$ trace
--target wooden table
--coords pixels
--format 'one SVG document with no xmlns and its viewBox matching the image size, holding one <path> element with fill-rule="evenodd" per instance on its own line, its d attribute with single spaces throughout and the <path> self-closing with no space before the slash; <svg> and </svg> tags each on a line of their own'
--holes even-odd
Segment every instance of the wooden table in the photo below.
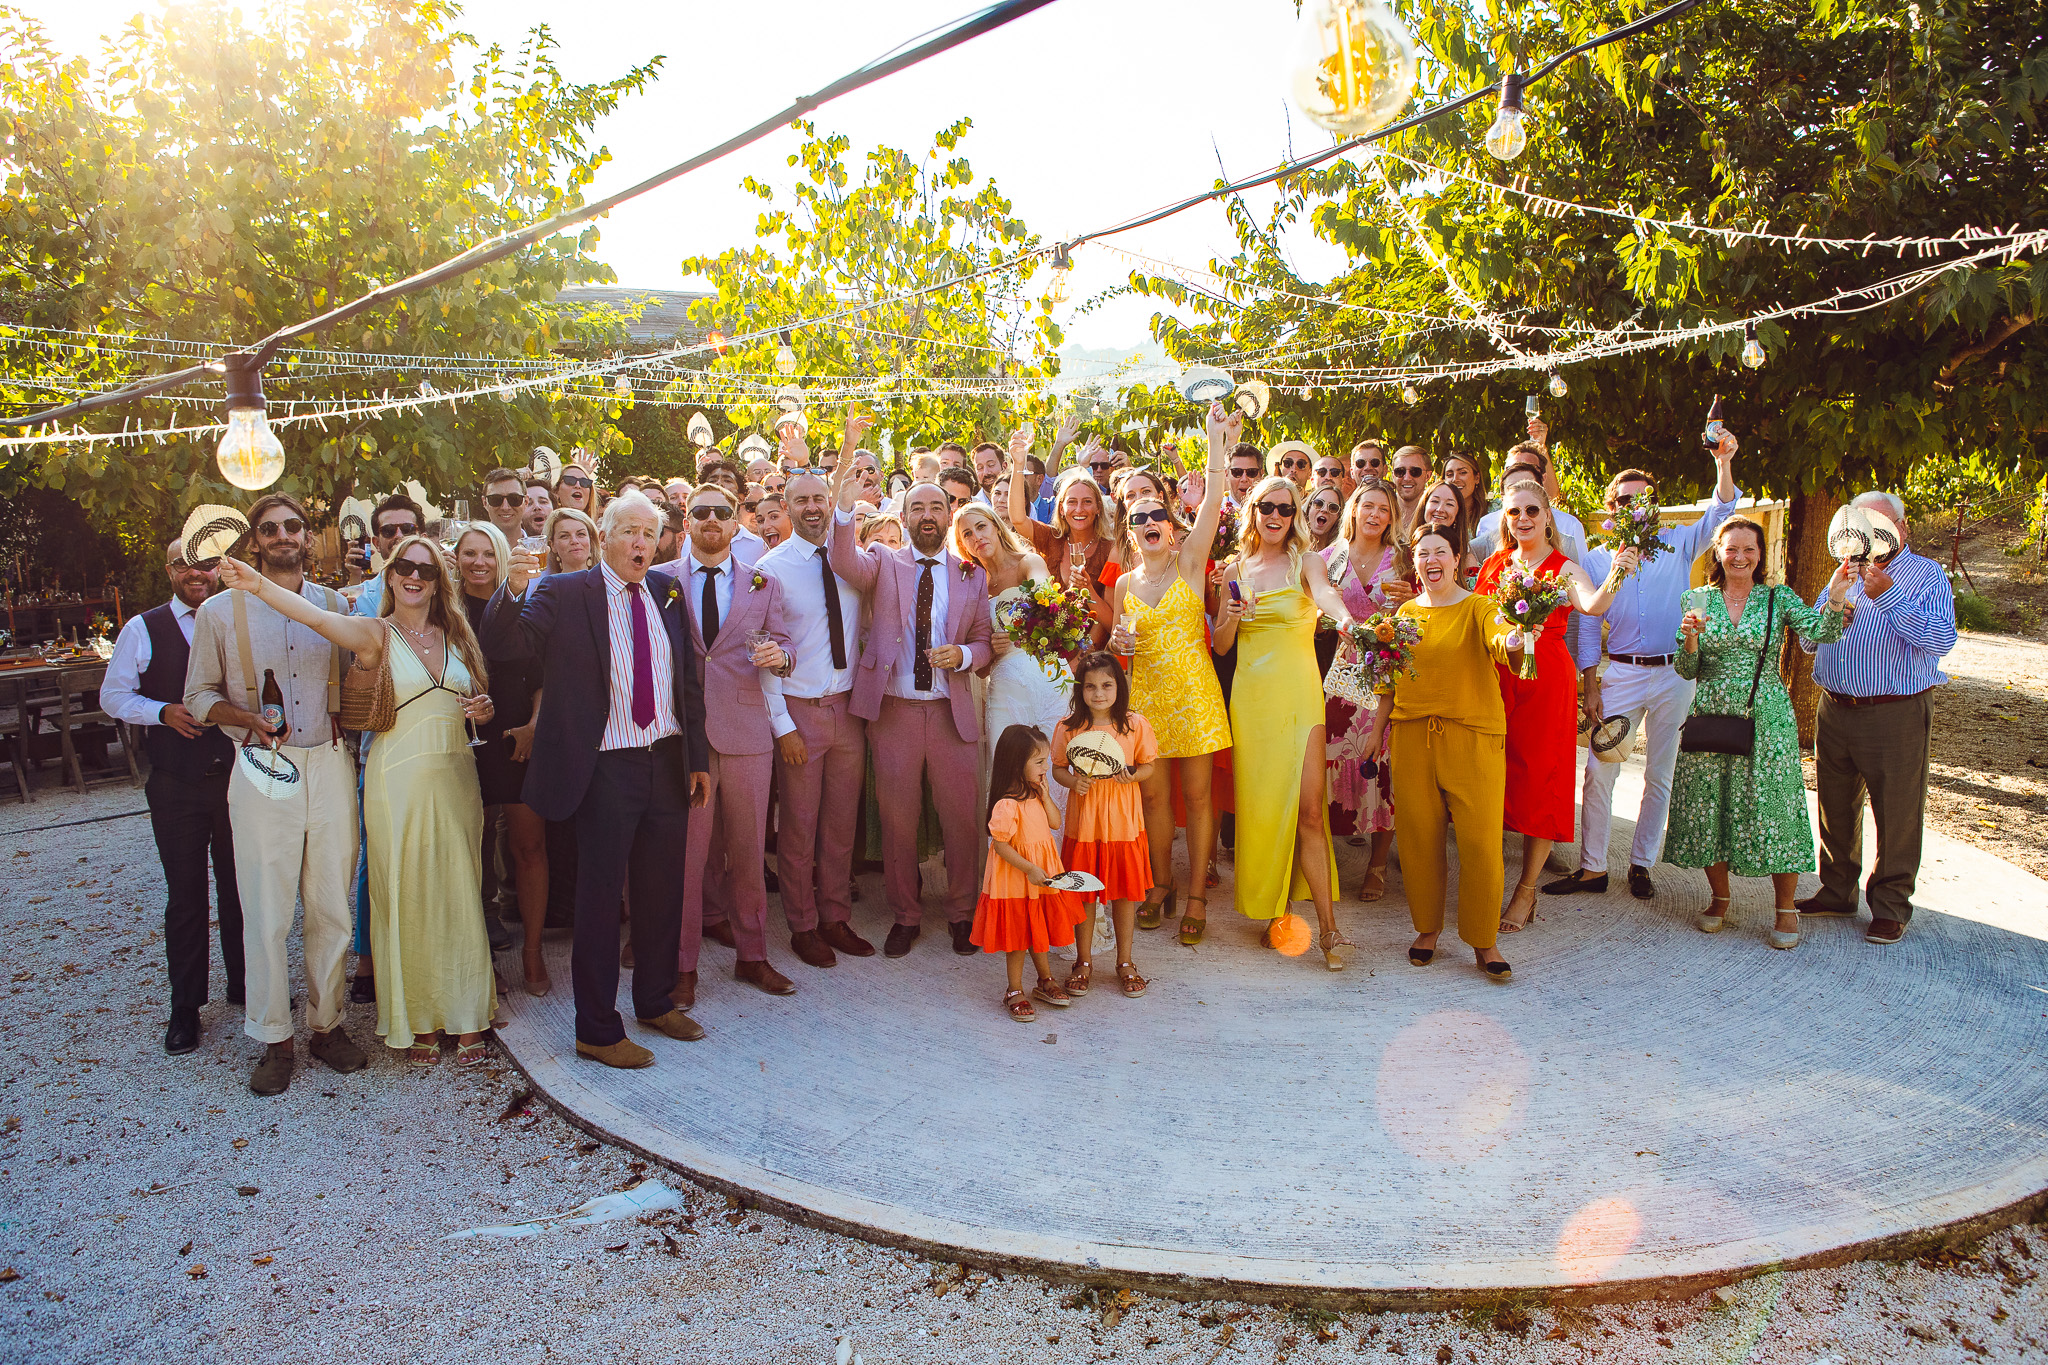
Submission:
<svg viewBox="0 0 2048 1365">
<path fill-rule="evenodd" d="M 0 692 L 19 687 L 19 704 L 29 723 L 26 732 L 29 761 L 32 767 L 43 761 L 62 758 L 61 737 L 54 731 L 45 733 L 42 728 L 43 713 L 56 711 L 59 705 L 54 685 L 61 674 L 72 670 L 97 669 L 102 679 L 107 663 L 94 655 L 69 662 L 43 662 L 9 665 L 0 660 Z M 111 732 L 104 726 L 84 726 L 74 733 L 74 744 L 78 746 L 82 761 L 90 760 L 104 767 L 106 761 L 106 748 Z M 50 688 L 46 695 L 33 695 L 38 683 L 48 683 Z"/>
</svg>

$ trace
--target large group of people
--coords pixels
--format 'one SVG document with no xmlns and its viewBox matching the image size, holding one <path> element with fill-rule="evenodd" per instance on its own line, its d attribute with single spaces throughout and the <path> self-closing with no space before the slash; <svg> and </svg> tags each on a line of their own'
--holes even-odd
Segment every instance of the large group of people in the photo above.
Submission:
<svg viewBox="0 0 2048 1365">
<path fill-rule="evenodd" d="M 1734 435 L 1721 434 L 1706 515 L 1661 531 L 1661 553 L 1609 547 L 1563 510 L 1542 422 L 1505 454 L 1497 486 L 1487 456 L 1362 440 L 1344 456 L 1247 442 L 1239 415 L 1208 412 L 1205 460 L 1141 462 L 1065 423 L 1042 455 L 1028 427 L 1006 443 L 946 444 L 885 470 L 850 413 L 842 446 L 816 459 L 790 426 L 774 459 L 702 458 L 693 480 L 632 477 L 608 492 L 585 454 L 485 476 L 482 521 L 439 529 L 403 494 L 381 499 L 338 591 L 311 576 L 312 517 L 284 493 L 255 501 L 246 557 L 191 565 L 176 542 L 165 551 L 172 600 L 125 625 L 102 694 L 108 711 L 142 730 L 154 766 L 147 793 L 168 887 L 169 1052 L 196 1048 L 209 979 L 209 858 L 229 992 L 264 1051 L 249 1084 L 260 1095 L 284 1091 L 296 1065 L 288 940 L 301 903 L 310 1053 L 339 1072 L 366 1062 L 343 1024 L 348 1002 L 374 1003 L 376 1036 L 420 1066 L 480 1061 L 506 985 L 493 966 L 519 922 L 522 988 L 550 992 L 546 940 L 569 936 L 576 1052 L 617 1068 L 654 1063 L 617 1008 L 621 971 L 644 1033 L 693 1042 L 704 941 L 730 951 L 734 978 L 776 997 L 800 990 L 774 958 L 770 892 L 778 895 L 790 957 L 813 970 L 877 953 L 852 923 L 862 864 L 879 860 L 889 959 L 912 953 L 933 899 L 955 953 L 1004 955 L 1003 1012 L 1022 1022 L 1091 991 L 1099 914 L 1118 994 L 1143 997 L 1140 934 L 1174 918 L 1180 944 L 1204 943 L 1220 843 L 1234 861 L 1235 906 L 1273 948 L 1347 966 L 1337 842 L 1367 849 L 1357 900 L 1381 900 L 1397 849 L 1421 967 L 1435 959 L 1457 849 L 1457 933 L 1488 980 L 1512 978 L 1500 939 L 1536 922 L 1540 896 L 1605 893 L 1616 762 L 1579 739 L 1587 726 L 1641 731 L 1647 758 L 1626 880 L 1645 899 L 1657 863 L 1703 870 L 1713 899 L 1696 927 L 1718 933 L 1732 920 L 1731 876 L 1773 878 L 1773 946 L 1795 947 L 1802 917 L 1857 913 L 1865 796 L 1880 836 L 1867 889 L 1872 944 L 1896 943 L 1910 920 L 1927 771 L 1928 697 L 1956 635 L 1944 575 L 1912 550 L 1842 565 L 1813 603 L 1771 580 L 1764 529 L 1738 512 Z M 1797 875 L 1817 867 L 1791 706 L 1776 663 L 1788 637 L 1812 653 L 1819 686 L 1820 891 L 1795 901 Z M 1382 612 L 1416 623 L 1413 665 L 1366 706 L 1325 686 L 1331 664 L 1354 661 L 1353 625 Z M 1011 626 L 1049 583 L 1086 605 L 1066 658 L 1027 646 Z M 1566 602 L 1539 630 L 1511 625 L 1489 595 L 1505 574 L 1527 570 L 1557 578 Z M 1749 748 L 1684 743 L 1688 716 L 1746 716 Z M 1658 498 L 1651 476 L 1628 468 L 1606 486 L 1605 515 Z M 1551 848 L 1577 841 L 1577 869 L 1538 887 Z M 1897 498 L 1859 498 L 1907 529 Z M 1176 883 L 1175 841 L 1184 828 L 1187 882 Z M 1048 953 L 1073 946 L 1063 977 Z"/>
</svg>

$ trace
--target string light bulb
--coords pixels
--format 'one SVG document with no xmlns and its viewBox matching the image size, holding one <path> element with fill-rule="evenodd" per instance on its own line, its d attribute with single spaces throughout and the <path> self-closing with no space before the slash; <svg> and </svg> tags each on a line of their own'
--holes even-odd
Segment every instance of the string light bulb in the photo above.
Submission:
<svg viewBox="0 0 2048 1365">
<path fill-rule="evenodd" d="M 1564 398 L 1569 392 L 1568 384 L 1561 374 L 1553 372 L 1550 377 L 1547 386 L 1549 394 L 1555 398 Z"/>
<path fill-rule="evenodd" d="M 281 443 L 268 424 L 261 380 L 261 369 L 252 354 L 240 353 L 225 358 L 227 428 L 216 448 L 216 462 L 222 476 L 235 487 L 252 491 L 269 487 L 281 476 L 286 462 Z"/>
<path fill-rule="evenodd" d="M 774 365 L 777 374 L 786 377 L 795 374 L 798 366 L 797 356 L 793 349 L 789 331 L 785 329 L 779 333 L 780 344 L 776 353 Z"/>
<path fill-rule="evenodd" d="M 1414 384 L 1410 383 L 1402 387 L 1400 395 L 1403 403 L 1411 407 L 1417 405 L 1420 401 L 1420 392 Z"/>
<path fill-rule="evenodd" d="M 1756 327 L 1754 321 L 1745 323 L 1745 342 L 1740 354 L 1740 361 L 1746 367 L 1752 369 L 1761 368 L 1766 362 L 1767 356 L 1756 335 Z"/>
<path fill-rule="evenodd" d="M 1052 272 L 1046 296 L 1047 301 L 1055 306 L 1064 304 L 1070 296 L 1073 267 L 1068 246 L 1064 243 L 1055 244 L 1051 266 Z"/>
<path fill-rule="evenodd" d="M 1296 62 L 1290 81 L 1295 102 L 1312 121 L 1341 138 L 1366 135 L 1390 123 L 1408 104 L 1418 71 L 1414 41 L 1384 0 L 1308 0 L 1302 5 Z"/>
<path fill-rule="evenodd" d="M 1523 75 L 1518 72 L 1509 72 L 1502 79 L 1497 113 L 1484 138 L 1486 151 L 1503 162 L 1514 160 L 1524 149 L 1527 139 L 1525 124 L 1526 116 L 1522 101 Z"/>
<path fill-rule="evenodd" d="M 614 390 L 619 397 L 630 398 L 634 395 L 634 388 L 630 379 L 625 374 L 621 374 L 615 379 Z"/>
</svg>

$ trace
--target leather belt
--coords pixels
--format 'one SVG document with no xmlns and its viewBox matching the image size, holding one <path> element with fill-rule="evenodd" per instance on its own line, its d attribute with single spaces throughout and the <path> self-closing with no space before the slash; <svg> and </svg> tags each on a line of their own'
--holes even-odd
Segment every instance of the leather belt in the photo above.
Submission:
<svg viewBox="0 0 2048 1365">
<path fill-rule="evenodd" d="M 1645 667 L 1666 667 L 1673 663 L 1675 656 L 1669 655 L 1648 656 L 1617 654 L 1610 653 L 1609 659 L 1613 662 Z"/>
<path fill-rule="evenodd" d="M 1869 707 L 1907 700 L 1924 694 L 1928 689 L 1911 694 L 1898 694 L 1861 697 L 1827 691 L 1827 696 L 1838 705 L 1852 708 Z"/>
<path fill-rule="evenodd" d="M 785 695 L 784 700 L 788 703 L 815 706 L 825 706 L 841 701 L 850 697 L 850 690 L 814 698 L 789 696 Z"/>
</svg>

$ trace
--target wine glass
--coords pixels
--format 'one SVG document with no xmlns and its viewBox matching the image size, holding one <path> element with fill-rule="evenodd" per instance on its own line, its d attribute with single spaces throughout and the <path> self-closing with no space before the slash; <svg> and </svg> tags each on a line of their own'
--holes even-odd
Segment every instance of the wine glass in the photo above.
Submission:
<svg viewBox="0 0 2048 1365">
<path fill-rule="evenodd" d="M 465 711 L 465 721 L 469 734 L 469 738 L 466 743 L 468 747 L 474 748 L 483 746 L 486 742 L 480 736 L 475 719 Z M 484 695 L 476 690 L 472 681 L 470 692 L 464 694 L 471 699 Z"/>
</svg>

